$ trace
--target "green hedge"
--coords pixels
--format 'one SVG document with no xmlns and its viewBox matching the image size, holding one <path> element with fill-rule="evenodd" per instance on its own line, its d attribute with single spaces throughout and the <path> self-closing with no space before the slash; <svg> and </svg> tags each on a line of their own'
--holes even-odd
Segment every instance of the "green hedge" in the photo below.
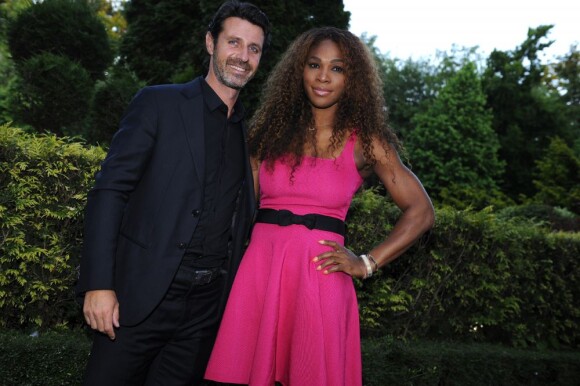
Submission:
<svg viewBox="0 0 580 386">
<path fill-rule="evenodd" d="M 579 348 L 580 339 L 580 264 L 580 233 L 552 232 L 528 221 L 496 215 L 492 210 L 475 211 L 438 208 L 435 228 L 406 253 L 371 279 L 357 282 L 362 328 L 366 336 L 392 336 L 408 339 L 427 339 L 502 343 L 516 347 L 561 348 Z M 82 209 L 95 172 L 104 156 L 103 150 L 47 135 L 34 136 L 6 125 L 0 127 L 0 325 L 12 329 L 49 328 L 62 325 L 82 325 L 82 319 L 73 292 L 82 239 Z M 372 190 L 365 190 L 355 197 L 348 218 L 347 245 L 357 253 L 366 252 L 388 233 L 400 212 L 391 202 Z"/>
<path fill-rule="evenodd" d="M 580 233 L 551 232 L 522 220 L 500 220 L 490 209 L 477 212 L 441 208 L 436 211 L 436 224 L 433 230 L 414 247 L 371 279 L 358 283 L 362 325 L 366 333 L 410 338 L 445 339 L 501 343 L 519 347 L 579 347 L 580 343 L 580 268 Z M 347 243 L 356 253 L 367 251 L 384 237 L 398 217 L 399 211 L 388 201 L 371 191 L 365 191 L 356 197 L 351 208 L 347 238 Z"/>
<path fill-rule="evenodd" d="M 86 365 L 90 349 L 90 342 L 86 334 L 69 331 L 65 333 L 51 332 L 35 337 L 12 331 L 2 331 L 0 335 L 0 386 L 12 386 L 16 385 L 23 386 L 36 385 L 40 386 L 63 385 L 80 385 L 84 369 Z"/>
<path fill-rule="evenodd" d="M 386 338 L 378 339 L 363 339 L 363 382 L 365 386 L 382 386 L 386 385 L 407 386 L 533 386 L 568 386 L 577 385 L 580 378 L 580 352 L 563 352 L 530 350 L 507 348 L 498 345 L 482 344 L 468 344 L 432 342 L 420 342 L 406 343 Z"/>
<path fill-rule="evenodd" d="M 554 385 L 569 386 L 578 384 L 580 377 L 580 353 L 513 349 L 486 344 L 462 344 L 423 342 L 403 342 L 390 338 L 372 339 L 362 340 L 363 364 L 363 382 L 365 386 L 395 385 L 400 386 L 434 386 L 438 385 L 457 386 L 543 386 Z M 79 385 L 90 350 L 90 342 L 86 334 L 79 332 L 52 332 L 33 337 L 16 332 L 5 331 L 0 333 L 0 386 L 27 385 L 50 386 L 55 385 Z"/>
<path fill-rule="evenodd" d="M 74 300 L 73 285 L 76 279 L 81 244 L 82 216 L 87 192 L 92 182 L 92 177 L 104 155 L 104 151 L 99 148 L 87 148 L 79 144 L 51 135 L 30 135 L 19 129 L 3 125 L 0 130 L 0 326 L 12 328 L 47 327 L 70 324 L 80 320 L 78 306 Z"/>
</svg>

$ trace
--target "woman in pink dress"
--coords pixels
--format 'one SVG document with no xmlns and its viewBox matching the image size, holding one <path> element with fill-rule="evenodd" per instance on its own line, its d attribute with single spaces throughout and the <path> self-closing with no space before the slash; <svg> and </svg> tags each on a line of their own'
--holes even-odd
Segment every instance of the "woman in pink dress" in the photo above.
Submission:
<svg viewBox="0 0 580 386">
<path fill-rule="evenodd" d="M 434 224 L 434 212 L 430 200 L 417 177 L 399 160 L 400 143 L 387 125 L 381 81 L 372 56 L 362 41 L 348 31 L 325 26 L 307 31 L 294 41 L 270 75 L 262 96 L 262 104 L 252 119 L 250 140 L 256 189 L 260 196 L 260 207 L 250 241 L 235 280 L 206 373 L 206 379 L 227 383 L 271 386 L 276 383 L 286 386 L 356 386 L 362 384 L 358 307 L 352 277 L 366 278 L 399 256 Z M 400 219 L 384 241 L 365 254 L 358 256 L 344 247 L 344 220 L 352 198 L 363 182 L 372 173 L 376 173 L 402 212 Z"/>
</svg>

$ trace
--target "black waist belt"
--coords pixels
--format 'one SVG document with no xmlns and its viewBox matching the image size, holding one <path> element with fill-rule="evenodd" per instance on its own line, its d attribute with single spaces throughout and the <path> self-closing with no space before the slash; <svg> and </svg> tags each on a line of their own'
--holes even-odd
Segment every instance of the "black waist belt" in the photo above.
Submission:
<svg viewBox="0 0 580 386">
<path fill-rule="evenodd" d="M 256 222 L 275 224 L 282 226 L 286 226 L 295 224 L 305 226 L 309 229 L 316 229 L 333 232 L 338 234 L 344 236 L 345 232 L 345 225 L 343 221 L 337 218 L 316 214 L 297 215 L 287 210 L 263 209 L 259 209 L 256 220 Z"/>
</svg>

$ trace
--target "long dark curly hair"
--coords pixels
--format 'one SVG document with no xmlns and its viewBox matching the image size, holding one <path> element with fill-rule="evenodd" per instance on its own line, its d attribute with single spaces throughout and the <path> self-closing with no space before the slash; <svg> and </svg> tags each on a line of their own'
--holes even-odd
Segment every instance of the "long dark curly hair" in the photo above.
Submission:
<svg viewBox="0 0 580 386">
<path fill-rule="evenodd" d="M 401 146 L 395 134 L 387 125 L 387 113 L 382 90 L 382 84 L 376 64 L 368 47 L 357 37 L 348 31 L 332 27 L 321 27 L 306 31 L 293 41 L 272 71 L 267 80 L 261 96 L 261 103 L 250 122 L 249 146 L 252 156 L 261 161 L 266 161 L 270 168 L 276 159 L 291 160 L 293 172 L 301 163 L 304 155 L 304 145 L 309 142 L 316 149 L 316 132 L 307 128 L 315 126 L 310 103 L 303 88 L 303 73 L 310 50 L 324 40 L 330 40 L 337 44 L 343 55 L 345 62 L 344 68 L 346 76 L 344 93 L 339 101 L 329 148 L 331 154 L 343 145 L 347 133 L 355 130 L 364 152 L 365 159 L 372 165 L 377 161 L 372 153 L 372 141 L 376 138 L 382 139 L 387 152 L 389 142 L 399 151 Z"/>
</svg>

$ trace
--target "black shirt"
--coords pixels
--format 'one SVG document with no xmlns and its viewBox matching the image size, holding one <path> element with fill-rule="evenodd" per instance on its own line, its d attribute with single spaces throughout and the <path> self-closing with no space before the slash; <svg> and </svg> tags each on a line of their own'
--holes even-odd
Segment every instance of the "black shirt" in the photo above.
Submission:
<svg viewBox="0 0 580 386">
<path fill-rule="evenodd" d="M 243 106 L 237 101 L 231 116 L 227 118 L 228 108 L 204 80 L 202 84 L 202 92 L 204 100 L 205 181 L 204 188 L 204 200 L 199 222 L 187 249 L 186 255 L 196 255 L 194 265 L 200 267 L 216 267 L 221 265 L 226 258 L 228 249 L 228 243 L 231 234 L 232 220 L 238 194 L 244 175 L 245 162 L 244 155 L 244 142 L 241 122 L 244 116 Z"/>
</svg>

